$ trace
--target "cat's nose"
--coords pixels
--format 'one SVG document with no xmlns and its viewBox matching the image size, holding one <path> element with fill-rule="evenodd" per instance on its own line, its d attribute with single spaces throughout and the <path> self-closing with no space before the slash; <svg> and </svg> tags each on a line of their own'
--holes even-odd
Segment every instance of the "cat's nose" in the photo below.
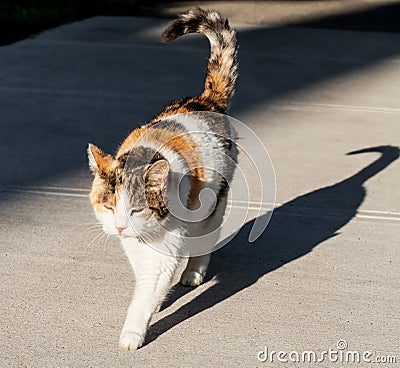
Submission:
<svg viewBox="0 0 400 368">
<path fill-rule="evenodd" d="M 122 231 L 126 229 L 126 227 L 116 227 L 116 228 L 120 235 L 122 232 Z"/>
</svg>

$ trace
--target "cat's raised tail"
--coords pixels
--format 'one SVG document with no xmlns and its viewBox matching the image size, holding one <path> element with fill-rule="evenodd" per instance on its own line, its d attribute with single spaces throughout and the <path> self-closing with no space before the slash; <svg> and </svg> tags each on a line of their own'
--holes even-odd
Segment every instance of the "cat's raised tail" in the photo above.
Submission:
<svg viewBox="0 0 400 368">
<path fill-rule="evenodd" d="M 228 20 L 221 17 L 221 15 L 215 11 L 206 11 L 200 8 L 196 8 L 188 11 L 172 22 L 163 32 L 160 39 L 163 42 L 169 42 L 185 34 L 194 33 L 200 33 L 205 35 L 209 40 L 211 47 L 211 53 L 208 64 L 208 68 L 204 91 L 201 97 L 209 99 L 215 104 L 217 104 L 222 111 L 226 112 L 228 107 L 229 101 L 234 92 L 234 88 L 237 75 L 238 64 L 237 59 L 237 43 L 235 30 L 231 29 Z"/>
</svg>

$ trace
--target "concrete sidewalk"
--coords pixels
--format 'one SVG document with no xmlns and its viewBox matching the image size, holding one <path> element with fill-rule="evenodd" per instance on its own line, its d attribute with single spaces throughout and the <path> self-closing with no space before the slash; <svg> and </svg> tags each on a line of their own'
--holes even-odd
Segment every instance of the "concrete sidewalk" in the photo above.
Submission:
<svg viewBox="0 0 400 368">
<path fill-rule="evenodd" d="M 317 28 L 359 29 L 366 30 L 395 31 L 399 32 L 398 20 L 399 4 L 398 0 L 317 0 L 308 1 L 300 0 L 258 0 L 254 1 L 232 0 L 170 1 L 158 0 L 152 0 L 141 3 L 141 12 L 150 16 L 174 18 L 189 8 L 198 6 L 219 11 L 235 23 L 243 23 L 267 27 L 274 27 L 300 24 L 310 26 L 315 22 L 314 26 L 318 24 Z"/>
<path fill-rule="evenodd" d="M 380 356 L 396 356 L 397 362 L 385 365 L 394 368 L 400 363 L 399 320 L 400 207 L 398 150 L 400 134 L 400 35 L 290 28 L 239 27 L 240 74 L 231 114 L 256 132 L 268 149 L 275 167 L 277 180 L 277 209 L 267 230 L 255 244 L 247 244 L 251 220 L 231 243 L 214 255 L 207 283 L 193 290 L 178 286 L 152 323 L 146 345 L 137 352 L 119 352 L 118 338 L 133 288 L 132 273 L 116 239 L 91 241 L 97 233 L 87 229 L 95 222 L 87 196 L 91 181 L 84 152 L 89 141 L 112 152 L 127 132 L 150 119 L 174 98 L 201 92 L 209 49 L 206 39 L 192 35 L 169 45 L 162 45 L 156 40 L 167 21 L 149 18 L 113 18 L 99 17 L 53 29 L 33 38 L 0 49 L 0 152 L 2 156 L 0 222 L 1 229 L 0 344 L 0 367 L 292 367 L 294 363 L 258 362 L 257 353 L 266 346 L 273 351 L 322 351 L 336 348 L 337 341 L 346 339 L 349 351 L 373 351 L 372 360 Z M 346 156 L 346 152 L 380 146 L 380 152 Z M 376 363 L 342 363 L 347 367 L 377 367 Z M 324 366 L 341 366 L 325 359 Z M 297 362 L 298 367 L 321 366 Z M 236 230 L 225 226 L 225 235 Z"/>
</svg>

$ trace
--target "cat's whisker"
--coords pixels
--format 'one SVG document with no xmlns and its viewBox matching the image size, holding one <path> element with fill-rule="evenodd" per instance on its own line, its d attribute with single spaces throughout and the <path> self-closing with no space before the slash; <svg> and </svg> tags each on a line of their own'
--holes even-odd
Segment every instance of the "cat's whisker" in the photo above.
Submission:
<svg viewBox="0 0 400 368">
<path fill-rule="evenodd" d="M 91 225 L 89 227 L 95 226 L 99 226 L 103 225 L 99 222 L 97 223 L 89 223 L 84 225 Z"/>
<path fill-rule="evenodd" d="M 152 238 L 152 234 L 148 233 L 144 233 L 139 236 L 145 241 L 143 242 L 149 243 L 153 243 L 155 239 L 154 238 L 153 236 Z"/>
<path fill-rule="evenodd" d="M 80 234 L 88 233 L 92 233 L 92 232 L 100 230 L 103 231 L 102 228 L 102 226 L 95 226 L 97 227 L 87 228 L 82 230 Z"/>
<path fill-rule="evenodd" d="M 106 251 L 106 244 L 109 239 L 110 235 L 111 234 L 105 233 L 105 237 L 103 245 L 103 250 L 105 254 Z"/>
<path fill-rule="evenodd" d="M 84 252 L 86 252 L 92 243 L 101 237 L 104 233 L 102 230 L 101 232 L 96 235 L 87 245 L 84 250 Z"/>
<path fill-rule="evenodd" d="M 173 246 L 177 251 L 178 249 L 178 253 L 179 255 L 179 251 L 181 248 L 180 246 L 173 243 L 173 242 L 169 242 L 171 243 L 168 243 L 167 247 L 171 254 L 174 254 L 170 247 L 168 245 L 169 245 Z"/>
<path fill-rule="evenodd" d="M 102 230 L 102 226 L 98 226 L 94 227 L 86 229 L 87 231 Z"/>
<path fill-rule="evenodd" d="M 102 227 L 101 225 L 95 225 L 97 226 L 93 226 L 85 229 L 84 231 L 91 231 L 99 229 L 103 228 Z"/>
<path fill-rule="evenodd" d="M 93 221 L 95 222 L 85 223 L 87 225 L 97 225 L 102 223 L 99 221 Z"/>
</svg>

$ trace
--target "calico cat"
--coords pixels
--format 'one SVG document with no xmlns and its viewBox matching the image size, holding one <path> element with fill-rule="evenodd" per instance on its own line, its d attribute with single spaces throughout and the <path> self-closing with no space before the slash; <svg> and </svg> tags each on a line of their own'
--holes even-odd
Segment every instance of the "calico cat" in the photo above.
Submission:
<svg viewBox="0 0 400 368">
<path fill-rule="evenodd" d="M 221 114 L 226 114 L 237 76 L 237 49 L 236 36 L 229 23 L 216 12 L 197 8 L 187 12 L 171 23 L 162 34 L 161 41 L 167 42 L 189 33 L 201 33 L 209 38 L 211 49 L 204 91 L 200 96 L 181 98 L 168 106 L 148 124 L 132 131 L 120 146 L 115 156 L 109 155 L 90 143 L 88 149 L 89 166 L 94 176 L 90 198 L 96 216 L 106 233 L 119 236 L 135 275 L 135 290 L 120 337 L 120 348 L 130 350 L 141 347 L 152 315 L 158 310 L 171 288 L 172 279 L 180 261 L 185 257 L 189 257 L 180 281 L 183 285 L 196 286 L 202 284 L 210 259 L 210 254 L 217 241 L 227 202 L 229 184 L 232 179 L 237 155 L 234 131 Z M 202 201 L 201 195 L 206 188 L 215 194 L 212 201 Z M 206 211 L 199 215 L 198 210 L 206 206 Z M 180 208 L 176 203 L 184 203 Z"/>
</svg>

